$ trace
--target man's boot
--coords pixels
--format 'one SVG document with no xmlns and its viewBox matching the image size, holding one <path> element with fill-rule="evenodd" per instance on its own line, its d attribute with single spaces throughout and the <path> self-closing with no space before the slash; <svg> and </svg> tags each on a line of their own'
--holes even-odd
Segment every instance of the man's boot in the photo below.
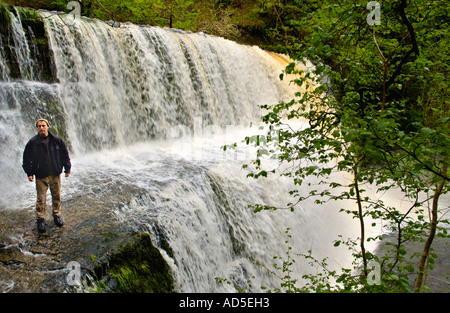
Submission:
<svg viewBox="0 0 450 313">
<path fill-rule="evenodd" d="M 62 216 L 54 216 L 53 219 L 54 217 L 54 222 L 56 226 L 61 227 L 65 224 L 64 223 L 61 217 Z"/>
<path fill-rule="evenodd" d="M 45 220 L 40 218 L 38 218 L 37 221 L 37 229 L 39 233 L 45 233 L 46 229 L 45 228 Z"/>
</svg>

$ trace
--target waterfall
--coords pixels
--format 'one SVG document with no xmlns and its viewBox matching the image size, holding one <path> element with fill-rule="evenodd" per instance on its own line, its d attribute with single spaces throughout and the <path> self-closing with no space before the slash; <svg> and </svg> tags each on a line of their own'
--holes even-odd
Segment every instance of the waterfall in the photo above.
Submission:
<svg viewBox="0 0 450 313">
<path fill-rule="evenodd" d="M 273 63 L 258 48 L 240 46 L 230 41 L 202 34 L 193 34 L 171 30 L 127 24 L 115 29 L 102 22 L 81 20 L 67 21 L 68 27 L 57 17 L 45 19 L 51 47 L 54 53 L 62 101 L 68 120 L 68 130 L 74 151 L 82 152 L 158 138 L 166 138 L 174 125 L 192 126 L 195 117 L 201 117 L 204 123 L 221 126 L 247 124 L 258 115 L 256 103 L 273 103 L 280 100 L 284 92 L 282 85 L 275 81 L 277 77 Z"/>
<path fill-rule="evenodd" d="M 249 124 L 257 125 L 261 113 L 257 105 L 273 104 L 293 98 L 293 87 L 278 78 L 284 66 L 280 59 L 256 47 L 244 46 L 228 40 L 204 34 L 128 24 L 113 27 L 101 21 L 59 15 L 54 12 L 37 12 L 45 32 L 37 41 L 31 27 L 24 27 L 20 12 L 15 9 L 9 15 L 9 41 L 0 36 L 3 49 L 0 53 L 0 180 L 10 182 L 0 192 L 0 209 L 21 209 L 32 206 L 35 198 L 33 186 L 27 182 L 21 167 L 22 151 L 27 141 L 36 131 L 33 123 L 39 117 L 46 117 L 52 125 L 51 129 L 67 142 L 72 157 L 73 169 L 70 179 L 63 181 L 63 200 L 82 195 L 89 201 L 98 201 L 102 192 L 110 191 L 111 197 L 105 204 L 117 218 L 137 230 L 149 232 L 173 270 L 178 292 L 205 292 L 234 291 L 232 286 L 216 283 L 215 277 L 227 278 L 237 286 L 244 287 L 250 278 L 256 291 L 260 285 L 276 287 L 277 279 L 248 258 L 250 257 L 271 268 L 274 256 L 283 256 L 286 251 L 286 229 L 290 228 L 294 253 L 306 253 L 310 249 L 320 257 L 329 256 L 340 265 L 348 264 L 348 254 L 332 247 L 335 235 L 353 231 L 353 224 L 337 213 L 336 208 L 314 207 L 306 202 L 294 212 L 284 211 L 253 213 L 247 205 L 260 203 L 282 206 L 289 202 L 288 193 L 292 183 L 287 179 L 250 180 L 241 168 L 251 151 L 235 151 L 225 155 L 220 146 L 244 139 L 245 135 L 258 130 Z M 293 267 L 299 278 L 309 267 L 299 260 Z M 114 195 L 123 192 L 129 195 L 126 201 Z M 47 47 L 48 59 L 42 60 L 43 47 Z M 172 248 L 170 253 L 162 248 L 165 241 Z"/>
</svg>

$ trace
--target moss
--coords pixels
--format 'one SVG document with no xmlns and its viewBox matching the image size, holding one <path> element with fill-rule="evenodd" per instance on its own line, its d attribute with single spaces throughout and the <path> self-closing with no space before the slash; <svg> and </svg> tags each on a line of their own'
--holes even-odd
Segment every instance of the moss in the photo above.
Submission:
<svg viewBox="0 0 450 313">
<path fill-rule="evenodd" d="M 108 291 L 126 293 L 167 293 L 174 292 L 173 287 L 173 279 L 170 269 L 157 248 L 152 245 L 150 235 L 143 233 L 137 233 L 133 242 L 128 244 L 115 253 L 109 256 L 108 261 L 101 264 L 97 265 L 94 271 L 97 278 L 103 287 L 104 291 Z"/>
<path fill-rule="evenodd" d="M 2 32 L 8 29 L 10 22 L 10 17 L 8 12 L 9 10 L 7 9 L 11 7 L 12 6 L 3 5 L 0 1 L 0 32 Z"/>
</svg>

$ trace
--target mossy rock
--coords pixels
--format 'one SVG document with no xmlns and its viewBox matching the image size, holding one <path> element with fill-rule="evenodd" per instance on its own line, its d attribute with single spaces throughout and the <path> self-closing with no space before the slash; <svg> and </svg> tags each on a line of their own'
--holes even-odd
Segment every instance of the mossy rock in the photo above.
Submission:
<svg viewBox="0 0 450 313">
<path fill-rule="evenodd" d="M 53 55 L 49 45 L 49 40 L 45 28 L 42 15 L 36 11 L 31 9 L 21 8 L 14 9 L 11 5 L 7 5 L 0 3 L 0 42 L 3 47 L 3 52 L 6 63 L 9 70 L 9 78 L 12 80 L 32 80 L 51 83 L 57 82 L 56 69 L 54 62 Z M 39 60 L 39 62 L 32 62 L 31 67 L 25 72 L 21 72 L 19 61 L 15 52 L 15 45 L 11 18 L 10 14 L 16 15 L 20 14 L 21 25 L 25 35 L 29 49 L 29 58 L 32 60 Z"/>
<path fill-rule="evenodd" d="M 133 293 L 169 293 L 174 292 L 172 274 L 170 269 L 160 252 L 157 248 L 153 246 L 150 235 L 143 233 L 136 233 L 134 241 L 121 248 L 115 253 L 109 256 L 107 261 L 97 265 L 94 271 L 94 275 L 100 283 L 99 286 L 103 291 L 110 292 Z"/>
<path fill-rule="evenodd" d="M 56 73 L 56 68 L 54 63 L 53 54 L 49 45 L 49 39 L 44 25 L 43 18 L 37 11 L 29 9 L 19 8 L 19 12 L 21 16 L 22 26 L 29 44 L 32 59 L 40 61 L 33 64 L 34 80 L 51 83 L 57 82 Z"/>
</svg>

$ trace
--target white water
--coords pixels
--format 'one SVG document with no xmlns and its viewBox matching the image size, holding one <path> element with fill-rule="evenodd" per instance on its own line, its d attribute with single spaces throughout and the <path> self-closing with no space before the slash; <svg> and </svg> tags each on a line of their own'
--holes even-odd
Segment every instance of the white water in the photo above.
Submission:
<svg viewBox="0 0 450 313">
<path fill-rule="evenodd" d="M 249 256 L 271 269 L 274 256 L 284 256 L 287 250 L 285 230 L 290 227 L 291 242 L 294 253 L 306 253 L 310 249 L 316 257 L 329 257 L 330 268 L 349 266 L 350 256 L 345 250 L 332 247 L 332 241 L 339 234 L 346 236 L 354 235 L 355 225 L 344 215 L 338 213 L 334 202 L 329 206 L 318 207 L 306 202 L 294 212 L 283 210 L 255 214 L 248 208 L 249 204 L 260 203 L 283 206 L 286 202 L 288 191 L 292 187 L 287 179 L 254 180 L 246 178 L 246 174 L 241 168 L 242 160 L 222 162 L 208 156 L 221 156 L 210 152 L 205 157 L 192 160 L 191 156 L 173 152 L 169 141 L 142 143 L 123 149 L 114 149 L 86 155 L 75 160 L 74 164 L 80 171 L 76 176 L 64 181 L 67 196 L 100 190 L 117 184 L 139 191 L 131 201 L 120 201 L 112 210 L 117 218 L 137 231 L 149 232 L 158 247 L 161 239 L 167 240 L 174 253 L 173 260 L 163 252 L 175 275 L 177 292 L 213 292 L 234 291 L 234 287 L 226 284 L 217 284 L 214 277 L 229 278 L 236 286 L 245 287 L 248 279 L 252 279 L 253 291 L 260 291 L 259 286 L 279 287 L 279 281 L 275 276 L 267 274 L 265 269 L 252 263 Z M 297 258 L 297 262 L 293 268 L 296 278 L 312 271 L 302 258 Z M 85 186 L 91 176 L 100 176 L 95 186 Z M 218 146 L 205 146 L 204 150 L 220 151 Z"/>
<path fill-rule="evenodd" d="M 177 292 L 205 292 L 234 291 L 232 286 L 216 283 L 215 277 L 228 278 L 241 288 L 253 276 L 253 291 L 259 291 L 259 286 L 280 287 L 278 279 L 250 261 L 249 256 L 271 269 L 274 256 L 286 256 L 286 229 L 290 228 L 294 253 L 306 253 L 310 249 L 318 259 L 328 255 L 330 267 L 350 266 L 349 252 L 331 246 L 338 233 L 346 238 L 357 234 L 357 225 L 346 216 L 337 212 L 344 204 L 333 203 L 319 207 L 306 200 L 294 213 L 284 210 L 254 214 L 248 204 L 260 203 L 283 207 L 289 201 L 290 182 L 284 178 L 257 180 L 248 179 L 241 167 L 252 151 L 223 152 L 219 146 L 242 140 L 250 131 L 248 125 L 259 120 L 259 104 L 273 104 L 293 98 L 291 87 L 277 78 L 284 66 L 260 48 L 243 46 L 220 38 L 152 27 L 129 25 L 113 28 L 101 22 L 66 18 L 64 22 L 58 17 L 43 12 L 57 72 L 57 82 L 50 84 L 33 81 L 27 75 L 21 80 L 4 79 L 0 84 L 0 179 L 11 183 L 0 191 L 0 209 L 22 209 L 34 205 L 34 185 L 27 183 L 21 167 L 21 153 L 26 142 L 35 133 L 34 120 L 43 115 L 60 129 L 65 125 L 73 166 L 71 178 L 63 180 L 63 200 L 88 193 L 99 193 L 108 188 L 131 188 L 136 194 L 127 202 L 112 198 L 110 208 L 117 218 L 138 230 L 150 232 L 157 247 L 166 239 L 174 252 L 173 260 L 161 250 L 175 275 Z M 312 269 L 298 258 L 293 276 L 299 277 Z M 20 25 L 15 20 L 14 29 Z"/>
</svg>

